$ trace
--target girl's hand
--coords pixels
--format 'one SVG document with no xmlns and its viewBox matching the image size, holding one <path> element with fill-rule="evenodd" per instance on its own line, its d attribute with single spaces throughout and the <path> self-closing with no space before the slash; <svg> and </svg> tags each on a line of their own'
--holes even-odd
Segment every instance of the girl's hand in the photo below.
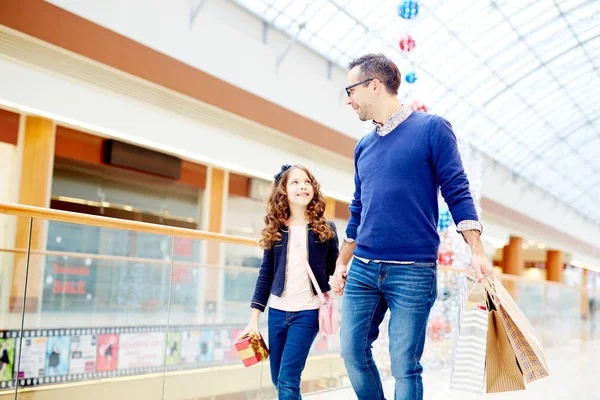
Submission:
<svg viewBox="0 0 600 400">
<path fill-rule="evenodd" d="M 251 320 L 244 330 L 239 336 L 236 340 L 239 340 L 247 336 L 251 333 L 254 332 L 260 336 L 258 321 L 252 320 Z"/>
</svg>

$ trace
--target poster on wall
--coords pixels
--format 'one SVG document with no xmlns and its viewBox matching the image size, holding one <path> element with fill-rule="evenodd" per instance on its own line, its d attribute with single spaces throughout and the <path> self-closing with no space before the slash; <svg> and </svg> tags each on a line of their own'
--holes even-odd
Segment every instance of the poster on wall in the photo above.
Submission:
<svg viewBox="0 0 600 400">
<path fill-rule="evenodd" d="M 44 377 L 46 368 L 46 361 L 47 337 L 24 337 L 22 343 L 22 352 L 20 362 L 20 366 L 18 374 L 18 379 L 38 379 Z"/>
<path fill-rule="evenodd" d="M 213 361 L 215 353 L 215 330 L 205 330 L 200 332 L 200 350 L 199 361 L 203 363 Z"/>
<path fill-rule="evenodd" d="M 68 374 L 69 368 L 70 340 L 70 336 L 53 336 L 48 338 L 46 352 L 46 376 L 52 377 L 53 376 L 63 376 Z"/>
<path fill-rule="evenodd" d="M 182 332 L 169 332 L 167 335 L 167 346 L 166 361 L 166 365 L 179 365 L 181 358 L 181 344 Z"/>
<path fill-rule="evenodd" d="M 119 335 L 115 334 L 104 334 L 98 336 L 98 347 L 96 363 L 96 370 L 99 372 L 112 371 L 116 371 L 119 352 Z"/>
<path fill-rule="evenodd" d="M 23 331 L 22 357 L 18 368 L 19 331 L 0 331 L 0 392 L 13 389 L 18 382 L 21 387 L 42 385 L 59 384 L 66 382 L 85 381 L 111 376 L 138 375 L 162 371 L 166 369 L 170 371 L 204 367 L 238 362 L 239 358 L 232 342 L 242 331 L 239 327 L 227 325 L 195 325 L 189 326 L 170 327 L 174 331 L 167 334 L 164 326 L 146 326 L 107 328 L 87 328 L 52 330 L 27 330 Z"/>
<path fill-rule="evenodd" d="M 129 333 L 120 335 L 120 353 L 118 363 L 119 370 L 123 370 L 137 368 L 160 368 L 163 364 L 165 352 L 165 332 L 144 332 L 142 333 Z"/>
<path fill-rule="evenodd" d="M 15 346 L 16 340 L 13 338 L 4 338 L 0 340 L 0 387 L 7 387 L 6 382 L 13 381 L 13 374 L 15 358 Z"/>
<path fill-rule="evenodd" d="M 83 374 L 92 373 L 96 371 L 97 335 L 73 335 L 71 338 L 71 352 L 69 374 Z"/>
<path fill-rule="evenodd" d="M 182 333 L 181 350 L 181 365 L 191 365 L 199 363 L 200 351 L 200 331 L 185 331 Z"/>
</svg>

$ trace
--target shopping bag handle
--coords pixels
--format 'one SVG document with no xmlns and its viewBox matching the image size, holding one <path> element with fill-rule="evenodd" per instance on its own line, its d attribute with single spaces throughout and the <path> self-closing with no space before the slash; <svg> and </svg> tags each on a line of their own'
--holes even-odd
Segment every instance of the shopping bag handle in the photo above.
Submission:
<svg viewBox="0 0 600 400">
<path fill-rule="evenodd" d="M 500 300 L 494 284 L 493 279 L 491 279 L 483 277 L 481 280 L 488 295 L 491 300 L 497 309 L 500 305 Z"/>
</svg>

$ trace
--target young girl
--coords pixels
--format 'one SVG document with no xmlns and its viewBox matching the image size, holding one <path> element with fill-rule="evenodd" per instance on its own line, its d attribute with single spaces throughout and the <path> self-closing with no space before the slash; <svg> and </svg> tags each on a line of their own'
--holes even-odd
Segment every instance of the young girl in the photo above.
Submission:
<svg viewBox="0 0 600 400">
<path fill-rule="evenodd" d="M 334 273 L 339 250 L 335 224 L 323 218 L 326 202 L 320 191 L 320 185 L 306 168 L 299 165 L 285 165 L 277 175 L 267 204 L 267 214 L 260 244 L 264 249 L 264 256 L 251 305 L 252 315 L 250 322 L 239 338 L 243 337 L 252 332 L 259 332 L 258 320 L 270 297 L 268 321 L 268 337 L 272 381 L 277 388 L 279 399 L 300 399 L 300 380 L 310 348 L 319 330 L 318 313 L 320 301 L 310 279 L 302 258 L 307 258 L 322 292 L 327 296 L 330 289 L 327 278 Z"/>
</svg>

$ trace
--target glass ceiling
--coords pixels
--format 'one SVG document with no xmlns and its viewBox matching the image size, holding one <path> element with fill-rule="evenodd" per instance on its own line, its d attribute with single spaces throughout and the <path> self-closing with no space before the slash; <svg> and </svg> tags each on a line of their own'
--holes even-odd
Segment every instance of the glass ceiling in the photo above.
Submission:
<svg viewBox="0 0 600 400">
<path fill-rule="evenodd" d="M 344 69 L 352 58 L 371 52 L 383 52 L 397 62 L 404 77 L 409 72 L 415 72 L 418 78 L 414 85 L 402 81 L 400 99 L 405 102 L 417 100 L 425 104 L 430 112 L 443 116 L 451 122 L 457 135 L 520 176 L 569 205 L 585 219 L 600 224 L 600 0 L 525 0 L 521 1 L 495 0 L 437 0 L 419 1 L 419 13 L 412 21 L 398 17 L 398 6 L 404 0 L 233 0 L 275 28 L 287 33 Z M 408 33 L 415 40 L 416 46 L 410 53 L 403 53 L 398 46 L 399 40 Z"/>
</svg>

